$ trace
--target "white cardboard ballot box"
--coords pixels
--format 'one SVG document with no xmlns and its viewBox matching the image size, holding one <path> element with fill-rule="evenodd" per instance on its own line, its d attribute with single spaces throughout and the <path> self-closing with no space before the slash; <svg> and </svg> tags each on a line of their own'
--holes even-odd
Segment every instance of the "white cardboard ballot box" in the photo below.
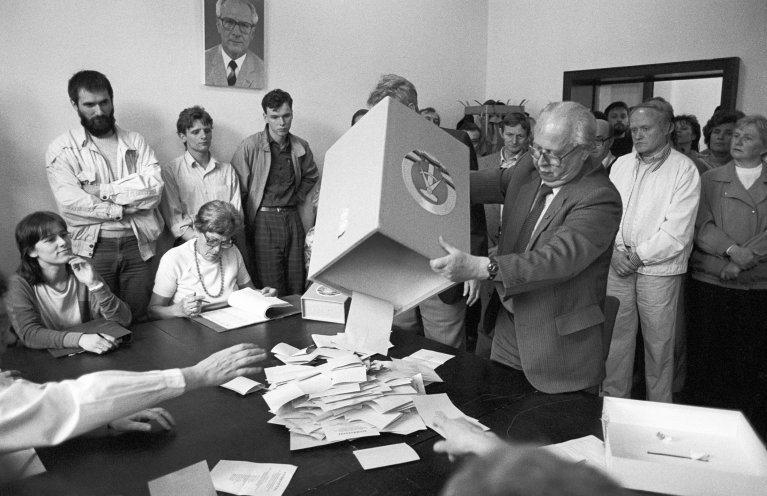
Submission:
<svg viewBox="0 0 767 496">
<path fill-rule="evenodd" d="M 605 397 L 603 407 L 603 425 L 607 471 L 626 488 L 678 495 L 721 495 L 762 496 L 767 494 L 767 451 L 742 413 L 735 411 Z"/>
<path fill-rule="evenodd" d="M 455 284 L 432 272 L 428 260 L 446 254 L 438 242 L 439 234 L 460 250 L 469 252 L 469 151 L 466 146 L 410 109 L 386 97 L 339 139 L 326 153 L 309 274 L 310 279 L 337 289 L 348 295 L 358 292 L 392 303 L 396 314 Z"/>
</svg>

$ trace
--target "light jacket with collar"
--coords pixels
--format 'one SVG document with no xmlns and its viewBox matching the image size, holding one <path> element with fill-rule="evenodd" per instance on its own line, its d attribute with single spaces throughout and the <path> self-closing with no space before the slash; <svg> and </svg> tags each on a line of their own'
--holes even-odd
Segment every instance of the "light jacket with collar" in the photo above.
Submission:
<svg viewBox="0 0 767 496">
<path fill-rule="evenodd" d="M 140 134 L 115 127 L 117 142 L 117 166 L 121 172 L 119 177 L 114 177 L 106 160 L 83 127 L 73 129 L 55 139 L 48 148 L 46 155 L 46 168 L 48 180 L 60 212 L 69 227 L 72 238 L 72 249 L 76 255 L 92 257 L 102 224 L 106 221 L 117 221 L 127 217 L 137 241 L 142 259 L 147 260 L 154 255 L 158 238 L 163 228 L 164 224 L 157 207 L 161 198 L 163 186 L 160 167 L 153 151 Z M 97 185 L 101 188 L 98 195 L 90 194 L 82 188 L 86 185 Z M 124 207 L 133 207 L 139 209 L 135 214 L 124 214 Z"/>
<path fill-rule="evenodd" d="M 242 196 L 242 203 L 245 207 L 246 217 L 246 223 L 251 225 L 262 202 L 265 188 L 271 165 L 271 153 L 268 136 L 268 128 L 248 137 L 239 145 L 232 158 L 231 163 L 238 175 Z M 288 137 L 291 149 L 291 156 L 294 172 L 295 190 L 297 202 L 300 206 L 306 203 L 306 198 L 318 179 L 319 175 L 312 153 L 306 141 L 290 133 Z"/>
<path fill-rule="evenodd" d="M 698 171 L 690 158 L 672 148 L 666 160 L 652 167 L 643 177 L 640 184 L 634 187 L 634 183 L 641 177 L 642 168 L 649 165 L 641 164 L 636 153 L 621 156 L 614 163 L 610 172 L 610 178 L 620 193 L 624 209 L 619 230 L 616 237 L 615 250 L 626 252 L 629 245 L 632 251 L 638 255 L 643 264 L 636 270 L 639 274 L 665 276 L 686 273 L 688 259 L 691 252 L 695 221 L 700 195 L 700 180 Z M 625 212 L 633 205 L 633 218 L 627 220 Z"/>
<path fill-rule="evenodd" d="M 747 191 L 738 178 L 733 161 L 724 166 L 708 171 L 702 177 L 701 202 L 697 217 L 696 226 L 695 245 L 690 261 L 692 278 L 722 287 L 738 289 L 767 289 L 767 164 L 763 164 L 760 178 Z M 752 249 L 756 254 L 759 261 L 755 267 L 740 272 L 738 278 L 732 281 L 724 281 L 719 278 L 721 271 L 729 262 L 725 251 L 734 244 Z"/>
</svg>

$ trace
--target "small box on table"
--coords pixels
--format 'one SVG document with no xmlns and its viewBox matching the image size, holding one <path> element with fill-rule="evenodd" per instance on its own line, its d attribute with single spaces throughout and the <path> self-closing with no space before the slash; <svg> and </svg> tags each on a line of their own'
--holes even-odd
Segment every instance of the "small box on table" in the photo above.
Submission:
<svg viewBox="0 0 767 496">
<path fill-rule="evenodd" d="M 603 424 L 607 471 L 626 488 L 676 495 L 729 495 L 754 496 L 767 494 L 767 451 L 755 432 L 741 412 L 735 411 L 605 397 L 603 409 Z"/>
<path fill-rule="evenodd" d="M 301 298 L 302 319 L 316 320 L 335 323 L 344 324 L 349 311 L 350 301 L 349 297 L 330 287 L 317 283 L 313 283 Z"/>
</svg>

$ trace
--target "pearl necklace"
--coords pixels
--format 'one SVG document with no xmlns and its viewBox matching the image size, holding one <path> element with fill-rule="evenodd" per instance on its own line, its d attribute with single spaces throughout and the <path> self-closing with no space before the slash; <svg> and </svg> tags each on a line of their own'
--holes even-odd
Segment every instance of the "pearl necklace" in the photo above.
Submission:
<svg viewBox="0 0 767 496">
<path fill-rule="evenodd" d="M 206 286 L 201 272 L 198 258 L 197 245 L 197 239 L 195 239 L 193 249 L 194 247 L 194 256 L 197 273 L 199 279 L 204 291 L 206 295 L 212 298 L 218 298 L 223 294 L 224 290 L 223 264 L 221 255 L 219 255 L 218 261 L 220 280 L 221 278 L 220 286 L 218 294 L 211 294 L 208 290 Z"/>
</svg>

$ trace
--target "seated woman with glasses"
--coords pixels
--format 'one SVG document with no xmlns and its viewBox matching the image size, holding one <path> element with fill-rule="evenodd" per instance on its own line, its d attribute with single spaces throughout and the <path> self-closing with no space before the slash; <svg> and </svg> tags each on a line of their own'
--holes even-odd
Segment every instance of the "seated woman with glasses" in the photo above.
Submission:
<svg viewBox="0 0 767 496">
<path fill-rule="evenodd" d="M 77 326 L 101 317 L 127 327 L 131 321 L 130 307 L 111 292 L 87 259 L 74 255 L 71 248 L 71 240 L 64 220 L 57 213 L 42 211 L 25 216 L 16 226 L 15 237 L 21 257 L 21 262 L 16 275 L 10 280 L 7 304 L 12 325 L 21 342 L 29 348 L 73 348 L 80 347 L 89 352 L 100 354 L 117 347 L 116 341 L 108 335 L 85 334 L 77 330 Z"/>
<path fill-rule="evenodd" d="M 243 226 L 242 218 L 233 205 L 225 201 L 215 200 L 202 205 L 195 218 L 194 225 L 196 234 L 194 238 L 168 251 L 161 259 L 155 279 L 155 283 L 148 310 L 150 318 L 159 319 L 178 317 L 191 317 L 199 315 L 203 305 L 225 302 L 232 292 L 246 287 L 255 289 L 239 251 L 233 244 L 232 238 Z M 260 292 L 267 296 L 276 296 L 276 289 L 265 287 Z"/>
</svg>

